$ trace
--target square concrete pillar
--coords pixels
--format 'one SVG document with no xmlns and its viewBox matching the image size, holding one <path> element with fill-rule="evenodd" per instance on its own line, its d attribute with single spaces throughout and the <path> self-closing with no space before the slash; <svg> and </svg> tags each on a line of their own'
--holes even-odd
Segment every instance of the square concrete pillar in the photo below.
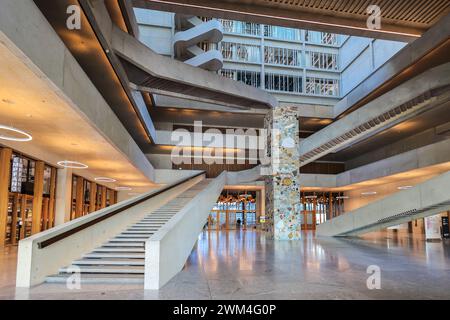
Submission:
<svg viewBox="0 0 450 320">
<path fill-rule="evenodd" d="M 301 232 L 300 191 L 299 176 L 299 125 L 296 107 L 277 107 L 270 112 L 266 117 L 265 124 L 268 136 L 267 141 L 267 152 L 271 159 L 272 175 L 266 176 L 266 218 L 267 216 L 266 231 L 276 240 L 295 240 L 300 238 Z"/>
<path fill-rule="evenodd" d="M 66 222 L 70 221 L 71 206 L 72 196 L 72 170 L 67 168 L 62 169 L 58 169 L 57 176 L 56 200 L 55 203 L 55 226 L 60 225 Z"/>
</svg>

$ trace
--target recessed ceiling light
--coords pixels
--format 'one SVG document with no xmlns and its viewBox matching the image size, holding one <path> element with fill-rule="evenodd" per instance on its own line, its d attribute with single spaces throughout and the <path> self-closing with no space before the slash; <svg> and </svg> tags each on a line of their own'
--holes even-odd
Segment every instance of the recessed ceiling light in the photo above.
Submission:
<svg viewBox="0 0 450 320">
<path fill-rule="evenodd" d="M 88 167 L 88 166 L 82 163 L 74 161 L 65 160 L 63 161 L 59 161 L 57 164 L 62 167 L 66 168 L 81 169 L 87 169 Z"/>
<path fill-rule="evenodd" d="M 405 190 L 413 188 L 413 186 L 408 185 L 406 186 L 402 186 L 396 188 L 400 190 Z"/>
<path fill-rule="evenodd" d="M 29 134 L 21 130 L 12 127 L 1 125 L 0 126 L 0 132 L 5 131 L 11 133 L 9 134 L 2 134 L 0 133 L 0 139 L 11 141 L 24 142 L 31 141 L 33 137 Z"/>
<path fill-rule="evenodd" d="M 2 99 L 2 102 L 8 104 L 14 104 L 14 101 L 7 99 Z"/>
<path fill-rule="evenodd" d="M 124 186 L 120 187 L 116 187 L 115 190 L 118 191 L 131 191 L 132 189 L 131 187 L 127 187 Z"/>
<path fill-rule="evenodd" d="M 104 177 L 98 177 L 94 179 L 96 180 L 95 181 L 99 182 L 110 183 L 116 182 L 117 180 L 112 178 Z"/>
<path fill-rule="evenodd" d="M 360 194 L 362 195 L 374 195 L 378 193 L 374 191 L 370 192 L 364 192 Z"/>
</svg>

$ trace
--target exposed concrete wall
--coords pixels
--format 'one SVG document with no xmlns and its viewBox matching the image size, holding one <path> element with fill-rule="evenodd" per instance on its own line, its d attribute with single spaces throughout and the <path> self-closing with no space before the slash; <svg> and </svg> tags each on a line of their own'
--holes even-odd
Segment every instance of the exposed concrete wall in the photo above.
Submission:
<svg viewBox="0 0 450 320">
<path fill-rule="evenodd" d="M 161 184 L 166 184 L 173 183 L 178 180 L 182 179 L 187 178 L 201 172 L 201 170 L 182 170 L 162 169 L 157 169 L 159 170 L 155 170 L 155 177 L 156 183 Z"/>
<path fill-rule="evenodd" d="M 357 110 L 338 120 L 321 130 L 315 133 L 302 141 L 300 145 L 301 157 L 308 156 L 307 160 L 302 160 L 303 165 L 336 150 L 343 148 L 359 140 L 367 138 L 379 131 L 388 128 L 417 114 L 422 110 L 434 103 L 448 99 L 446 93 L 415 104 L 409 109 L 390 117 L 383 122 L 378 122 L 372 121 L 387 112 L 391 112 L 395 108 L 407 103 L 413 99 L 426 93 L 433 89 L 448 85 L 450 82 L 450 62 L 428 70 L 404 83 L 392 90 L 373 100 Z M 370 122 L 372 122 L 369 129 L 354 135 L 349 138 L 330 147 L 323 147 L 338 137 L 344 136 L 346 133 Z M 323 151 L 313 152 L 322 147 Z M 309 156 L 307 155 L 310 151 L 314 153 Z"/>
<path fill-rule="evenodd" d="M 58 169 L 57 172 L 56 194 L 55 205 L 55 227 L 69 221 L 72 207 L 72 169 Z"/>
<path fill-rule="evenodd" d="M 450 188 L 450 171 L 440 175 L 415 186 L 411 189 L 399 191 L 384 198 L 373 202 L 321 224 L 317 228 L 317 234 L 321 236 L 353 236 L 372 231 L 379 230 L 428 216 L 434 215 L 450 209 L 450 194 L 448 191 Z"/>
<path fill-rule="evenodd" d="M 156 169 L 172 169 L 173 167 L 172 159 L 170 154 L 147 154 L 147 156 Z"/>
<path fill-rule="evenodd" d="M 212 208 L 216 202 L 226 182 L 227 173 L 223 172 L 220 176 L 210 182 L 210 184 L 196 196 L 184 207 L 165 225 L 147 240 L 145 244 L 145 273 L 144 288 L 152 290 L 158 289 L 163 286 L 182 269 L 194 246 Z"/>
<path fill-rule="evenodd" d="M 9 0 L 2 0 L 0 15 L 0 31 L 20 50 L 24 60 L 36 73 L 50 81 L 63 99 L 100 133 L 136 167 L 147 177 L 151 180 L 153 179 L 153 167 L 87 76 L 32 0 L 23 0 L 19 1 Z"/>
<path fill-rule="evenodd" d="M 362 154 L 345 162 L 346 169 L 348 170 L 371 163 L 411 151 L 417 149 L 424 148 L 429 145 L 431 149 L 426 151 L 431 152 L 430 157 L 434 155 L 439 155 L 447 157 L 448 152 L 445 142 L 448 137 L 444 135 L 437 135 L 435 127 L 427 130 L 411 136 L 394 143 L 386 145 L 381 148 Z M 436 150 L 430 145 L 442 146 L 442 149 L 438 149 Z M 444 144 L 437 144 L 442 141 Z M 436 161 L 432 162 L 436 164 Z"/>
<path fill-rule="evenodd" d="M 337 188 L 375 179 L 385 177 L 417 169 L 432 167 L 441 164 L 450 163 L 450 138 L 442 141 L 402 153 L 349 170 L 336 175 L 310 174 L 300 174 L 301 187 Z"/>
<path fill-rule="evenodd" d="M 398 73 L 411 65 L 421 57 L 425 55 L 431 50 L 439 45 L 441 42 L 446 40 L 450 31 L 450 14 L 443 18 L 419 38 L 406 46 L 380 67 L 371 74 L 362 82 L 355 87 L 340 101 L 335 105 L 334 116 L 336 117 L 348 109 L 358 101 L 383 84 L 386 80 L 391 78 Z M 352 60 L 350 56 L 343 59 L 343 63 L 347 63 Z M 377 56 L 375 64 L 381 64 L 382 58 Z M 387 48 L 390 50 L 396 51 L 395 46 Z M 359 49 L 355 47 L 356 52 L 361 51 L 362 45 Z M 364 70 L 357 71 L 364 73 Z M 385 54 L 381 51 L 381 55 Z M 348 46 L 351 46 L 351 41 Z M 382 45 L 384 42 L 380 42 Z M 378 48 L 378 43 L 376 47 Z"/>
<path fill-rule="evenodd" d="M 369 76 L 377 69 L 381 66 L 406 45 L 406 43 L 377 39 L 371 39 L 351 36 L 347 40 L 340 49 L 340 66 L 342 71 L 341 78 L 341 84 L 342 96 L 346 95 Z"/>
<path fill-rule="evenodd" d="M 431 174 L 424 176 L 413 178 L 406 178 L 399 181 L 389 183 L 389 182 L 384 183 L 380 185 L 372 186 L 362 186 L 356 189 L 354 189 L 345 192 L 345 196 L 350 197 L 344 201 L 344 211 L 349 212 L 360 208 L 369 204 L 387 197 L 401 191 L 397 187 L 411 186 L 415 186 L 423 182 L 431 179 L 438 175 L 437 173 L 435 174 Z M 361 193 L 366 193 L 368 192 L 376 192 L 376 194 L 365 195 Z"/>
<path fill-rule="evenodd" d="M 173 49 L 172 42 L 173 44 L 174 15 L 173 13 L 141 9 L 137 8 L 134 9 L 140 32 L 139 40 L 157 53 L 168 56 L 173 56 Z"/>
</svg>

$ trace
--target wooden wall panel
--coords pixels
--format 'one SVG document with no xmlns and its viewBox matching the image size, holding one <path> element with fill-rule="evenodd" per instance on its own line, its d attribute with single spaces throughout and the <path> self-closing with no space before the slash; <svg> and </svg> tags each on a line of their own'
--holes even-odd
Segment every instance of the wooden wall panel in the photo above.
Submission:
<svg viewBox="0 0 450 320">
<path fill-rule="evenodd" d="M 34 188 L 33 208 L 32 219 L 32 234 L 40 233 L 41 229 L 42 212 L 43 200 L 44 175 L 45 163 L 41 161 L 36 161 L 35 165 Z"/>
<path fill-rule="evenodd" d="M 49 218 L 47 228 L 51 228 L 54 227 L 55 217 L 55 211 L 56 191 L 57 171 L 57 169 L 52 167 L 51 170 L 50 192 L 49 209 Z"/>
<path fill-rule="evenodd" d="M 96 201 L 97 189 L 97 185 L 95 182 L 91 182 L 90 193 L 90 197 L 89 202 L 90 200 L 89 207 L 89 213 L 96 211 Z"/>
<path fill-rule="evenodd" d="M 83 215 L 84 195 L 84 180 L 82 177 L 78 176 L 75 178 L 77 179 L 76 186 L 76 199 L 75 214 L 75 218 L 79 218 Z"/>
<path fill-rule="evenodd" d="M 3 247 L 5 243 L 7 222 L 7 216 L 9 197 L 9 191 L 8 191 L 10 175 L 10 165 L 12 154 L 12 150 L 8 148 L 2 148 L 0 151 L 0 247 Z"/>
</svg>

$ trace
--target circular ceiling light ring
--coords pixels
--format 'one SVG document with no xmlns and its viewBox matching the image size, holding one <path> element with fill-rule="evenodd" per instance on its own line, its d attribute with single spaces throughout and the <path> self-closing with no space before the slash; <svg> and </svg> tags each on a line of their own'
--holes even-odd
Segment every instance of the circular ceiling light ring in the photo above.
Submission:
<svg viewBox="0 0 450 320">
<path fill-rule="evenodd" d="M 2 130 L 7 131 L 21 135 L 23 137 L 17 137 L 10 135 L 4 135 L 0 134 L 0 139 L 4 140 L 20 142 L 27 142 L 32 140 L 33 139 L 31 135 L 22 130 L 11 127 L 10 126 L 0 125 L 0 131 Z"/>
<path fill-rule="evenodd" d="M 94 179 L 96 180 L 95 181 L 99 182 L 108 183 L 113 183 L 117 181 L 116 179 L 105 177 L 98 177 Z"/>
<path fill-rule="evenodd" d="M 88 166 L 80 162 L 75 161 L 63 160 L 65 161 L 60 161 L 56 164 L 64 168 L 79 169 L 87 169 L 88 167 Z"/>
</svg>

